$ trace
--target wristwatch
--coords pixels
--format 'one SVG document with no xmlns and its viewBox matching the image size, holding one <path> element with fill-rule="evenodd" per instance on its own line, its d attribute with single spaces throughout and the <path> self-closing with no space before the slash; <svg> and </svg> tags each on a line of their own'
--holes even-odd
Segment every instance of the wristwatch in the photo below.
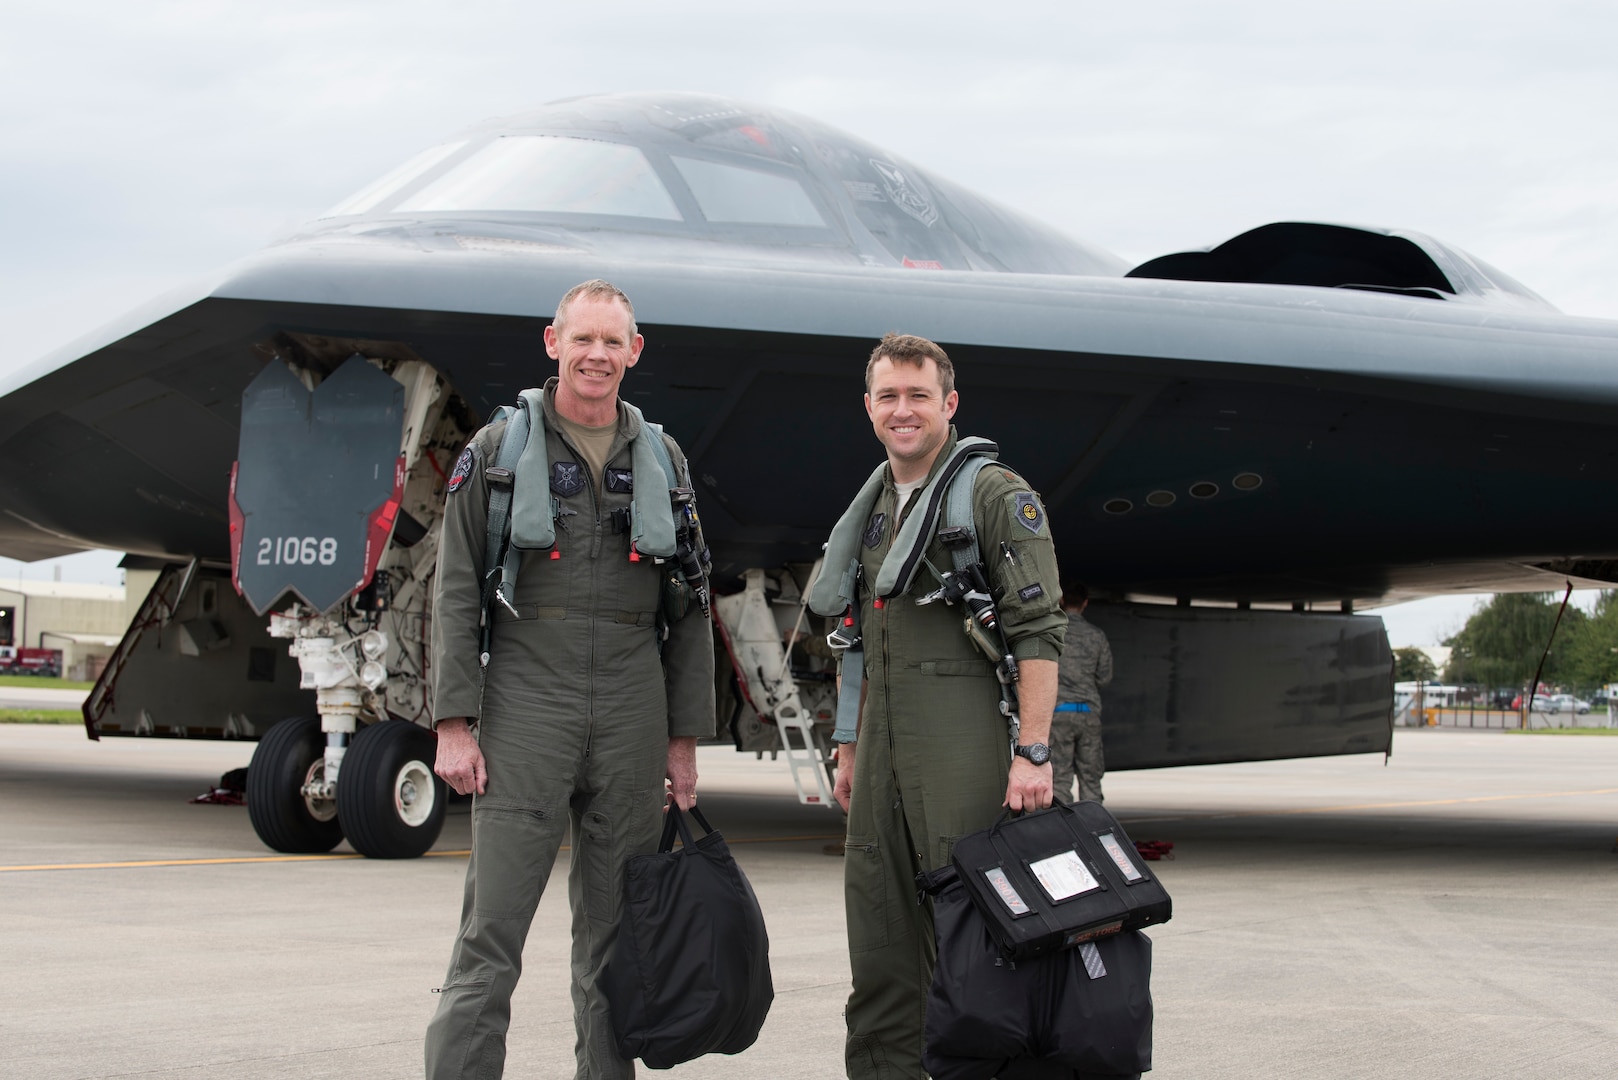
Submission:
<svg viewBox="0 0 1618 1080">
<path fill-rule="evenodd" d="M 1019 745 L 1014 749 L 1017 755 L 1025 758 L 1037 766 L 1042 766 L 1050 760 L 1050 751 L 1048 746 L 1040 741 L 1029 745 Z"/>
</svg>

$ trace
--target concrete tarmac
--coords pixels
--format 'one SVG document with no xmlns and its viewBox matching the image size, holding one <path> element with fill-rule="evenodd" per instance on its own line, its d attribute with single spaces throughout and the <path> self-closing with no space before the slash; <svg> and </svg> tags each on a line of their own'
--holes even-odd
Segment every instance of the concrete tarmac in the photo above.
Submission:
<svg viewBox="0 0 1618 1080">
<path fill-rule="evenodd" d="M 53 688 L 47 684 L 37 688 L 24 686 L 0 686 L 0 708 L 16 709 L 63 710 L 80 708 L 88 694 L 88 690 Z"/>
<path fill-rule="evenodd" d="M 1157 1078 L 1586 1078 L 1618 1075 L 1618 759 L 1618 738 L 1399 729 L 1390 763 L 1375 755 L 1109 774 L 1108 803 L 1136 839 L 1174 840 L 1174 859 L 1153 864 L 1175 899 L 1174 921 L 1154 929 Z M 251 745 L 120 739 L 89 744 L 77 727 L 0 726 L 0 1077 L 31 1078 L 390 1078 L 420 1076 L 420 1043 L 455 931 L 469 831 L 466 804 L 455 805 L 435 855 L 410 862 L 273 858 L 254 837 L 244 808 L 187 804 L 229 768 L 247 763 Z M 797 805 L 783 766 L 707 747 L 700 752 L 701 805 L 732 843 L 769 920 L 776 1003 L 757 1045 L 742 1056 L 705 1058 L 671 1070 L 680 1077 L 838 1078 L 848 977 L 838 859 L 822 849 L 841 829 L 836 813 Z M 514 1078 L 573 1076 L 564 854 L 536 917 L 514 1010 L 507 1075 Z"/>
</svg>

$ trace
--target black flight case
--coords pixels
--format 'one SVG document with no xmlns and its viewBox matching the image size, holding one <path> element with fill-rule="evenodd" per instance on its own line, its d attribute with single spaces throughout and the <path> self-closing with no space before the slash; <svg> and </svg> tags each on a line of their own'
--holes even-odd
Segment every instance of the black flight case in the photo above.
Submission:
<svg viewBox="0 0 1618 1080">
<path fill-rule="evenodd" d="M 1015 961 L 1059 951 L 1107 935 L 1163 923 L 1171 917 L 1171 900 L 1111 813 L 1095 802 L 1057 803 L 1050 808 L 1013 817 L 1005 815 L 989 829 L 960 838 L 953 847 L 953 866 L 1005 957 Z"/>
</svg>

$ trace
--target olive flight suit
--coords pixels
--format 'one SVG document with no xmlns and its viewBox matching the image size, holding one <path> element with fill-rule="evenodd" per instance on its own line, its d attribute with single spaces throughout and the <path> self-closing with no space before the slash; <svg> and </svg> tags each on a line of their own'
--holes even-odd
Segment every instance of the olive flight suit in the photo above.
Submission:
<svg viewBox="0 0 1618 1080">
<path fill-rule="evenodd" d="M 715 711 L 711 625 L 696 604 L 670 625 L 659 656 L 658 610 L 665 579 L 677 564 L 630 560 L 630 532 L 622 528 L 634 484 L 651 484 L 664 499 L 666 476 L 633 476 L 630 441 L 643 433 L 640 423 L 619 404 L 619 427 L 603 478 L 592 476 L 557 422 L 554 377 L 547 384 L 543 402 L 550 476 L 517 475 L 517 485 L 547 485 L 558 506 L 555 551 L 523 551 L 511 614 L 496 602 L 487 669 L 480 674 L 481 612 L 489 489 L 485 469 L 495 463 L 505 422 L 479 430 L 451 476 L 437 573 L 433 641 L 435 719 L 473 717 L 487 770 L 486 792 L 473 800 L 473 854 L 468 868 L 460 929 L 425 1048 L 428 1079 L 500 1077 L 511 1005 L 529 927 L 562 841 L 571 827 L 572 991 L 575 1011 L 577 1078 L 633 1077 L 634 1064 L 619 1057 L 598 977 L 617 935 L 626 859 L 656 849 L 660 834 L 669 737 L 713 735 Z M 673 439 L 665 440 L 682 481 L 688 468 Z"/>
<path fill-rule="evenodd" d="M 904 517 L 889 470 L 859 551 L 864 580 L 859 596 L 867 692 L 861 718 L 846 841 L 845 898 L 853 987 L 847 1008 L 846 1074 L 854 1080 L 920 1078 L 925 1005 L 936 955 L 931 906 L 917 903 L 916 873 L 947 864 L 956 838 L 991 826 L 1003 807 L 1010 763 L 1009 739 L 992 662 L 965 636 L 963 607 L 914 603 L 939 584 L 924 564 L 906 592 L 877 605 L 870 591 Z M 973 502 L 978 543 L 1016 658 L 1058 660 L 1066 621 L 1059 607 L 1059 576 L 1044 506 L 1022 477 L 993 461 L 977 474 Z M 934 536 L 925 557 L 942 572 L 953 568 L 951 556 Z M 932 468 L 935 474 L 949 457 L 958 438 L 953 427 Z"/>
</svg>

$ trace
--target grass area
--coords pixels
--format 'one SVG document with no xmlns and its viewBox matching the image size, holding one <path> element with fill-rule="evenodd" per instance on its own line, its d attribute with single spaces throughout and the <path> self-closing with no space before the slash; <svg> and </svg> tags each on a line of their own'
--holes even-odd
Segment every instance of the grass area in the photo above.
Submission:
<svg viewBox="0 0 1618 1080">
<path fill-rule="evenodd" d="M 87 690 L 93 688 L 94 682 L 76 681 L 27 675 L 8 675 L 0 675 L 0 686 L 8 686 L 44 689 L 68 689 Z"/>
<path fill-rule="evenodd" d="M 1618 728 L 1569 727 L 1528 730 L 1514 729 L 1504 729 L 1506 734 L 1539 735 L 1578 735 L 1601 736 L 1618 736 Z"/>
<path fill-rule="evenodd" d="M 0 708 L 0 723 L 21 724 L 83 724 L 83 716 L 79 710 L 52 710 Z"/>
</svg>

